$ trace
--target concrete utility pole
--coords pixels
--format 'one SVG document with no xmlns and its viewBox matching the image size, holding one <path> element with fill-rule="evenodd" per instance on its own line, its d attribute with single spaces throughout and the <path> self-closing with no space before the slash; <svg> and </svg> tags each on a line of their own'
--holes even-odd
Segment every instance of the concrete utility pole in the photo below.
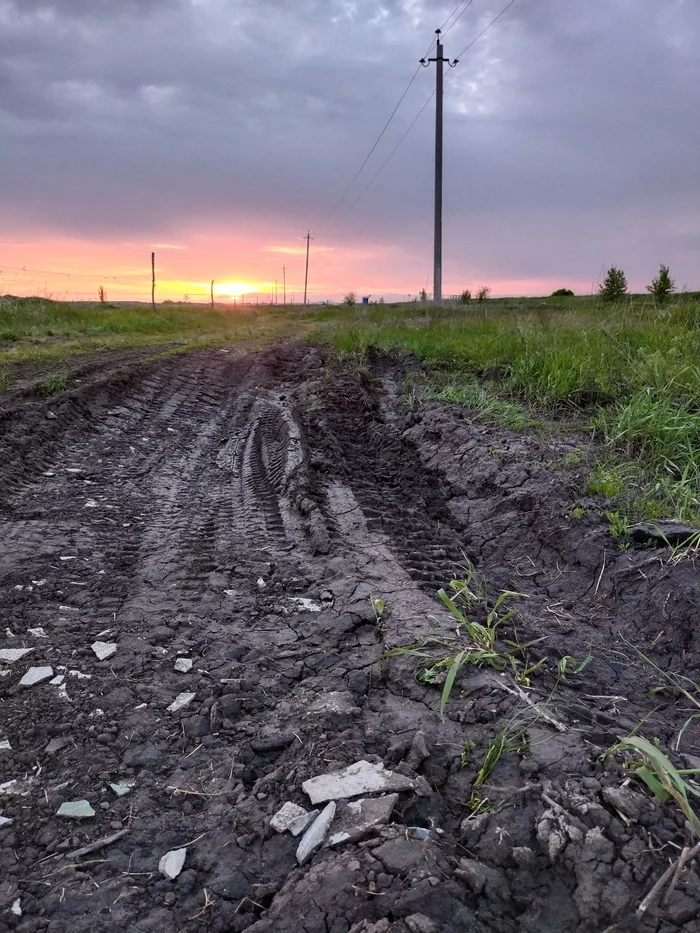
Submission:
<svg viewBox="0 0 700 933">
<path fill-rule="evenodd" d="M 286 305 L 286 266 L 283 266 L 283 304 Z"/>
<path fill-rule="evenodd" d="M 155 252 L 152 252 L 151 258 L 152 270 L 152 310 L 155 314 Z"/>
<path fill-rule="evenodd" d="M 442 303 L 442 180 L 443 158 L 443 82 L 444 78 L 443 63 L 453 68 L 458 62 L 457 58 L 453 62 L 443 57 L 443 47 L 440 41 L 441 30 L 437 28 L 436 57 L 420 60 L 421 65 L 428 68 L 430 62 L 436 62 L 436 105 L 435 170 L 434 221 L 434 265 L 433 298 L 434 303 L 438 304 Z"/>
<path fill-rule="evenodd" d="M 307 243 L 306 252 L 306 270 L 305 275 L 304 298 L 304 305 L 308 304 L 307 303 L 307 297 L 308 275 L 309 258 L 310 236 L 310 231 L 307 231 L 307 234 L 305 238 Z"/>
</svg>

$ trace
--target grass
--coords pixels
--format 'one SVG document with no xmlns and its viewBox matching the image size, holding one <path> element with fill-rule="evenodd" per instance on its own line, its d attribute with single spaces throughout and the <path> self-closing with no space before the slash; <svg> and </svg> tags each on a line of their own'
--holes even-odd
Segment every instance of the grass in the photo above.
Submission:
<svg viewBox="0 0 700 933">
<path fill-rule="evenodd" d="M 695 297 L 679 296 L 662 308 L 649 299 L 639 296 L 610 307 L 596 298 L 502 299 L 443 308 L 370 306 L 327 329 L 338 351 L 359 354 L 370 348 L 403 348 L 431 368 L 426 397 L 467 405 L 510 427 L 529 427 L 526 406 L 532 411 L 577 418 L 606 452 L 591 477 L 590 491 L 617 502 L 630 518 L 674 517 L 688 521 L 700 520 L 700 303 Z"/>
</svg>

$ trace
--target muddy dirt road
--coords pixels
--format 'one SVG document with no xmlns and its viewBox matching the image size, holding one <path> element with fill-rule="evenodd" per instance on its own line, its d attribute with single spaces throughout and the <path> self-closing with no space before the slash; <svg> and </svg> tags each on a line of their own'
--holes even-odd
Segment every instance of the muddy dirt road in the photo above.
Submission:
<svg viewBox="0 0 700 933">
<path fill-rule="evenodd" d="M 657 880 L 694 840 L 678 807 L 658 804 L 624 773 L 620 758 L 598 756 L 647 716 L 642 732 L 670 750 L 690 713 L 687 700 L 669 692 L 646 696 L 662 679 L 631 647 L 643 647 L 663 669 L 696 676 L 700 647 L 697 574 L 692 560 L 670 565 L 664 551 L 616 548 L 603 519 L 566 517 L 579 495 L 577 471 L 561 466 L 576 440 L 528 436 L 485 427 L 463 410 L 432 405 L 406 409 L 401 396 L 402 363 L 377 357 L 358 370 L 318 347 L 292 344 L 245 356 L 234 349 L 201 351 L 93 375 L 55 399 L 14 398 L 0 414 L 0 697 L 0 930 L 58 933 L 249 931 L 253 933 L 484 933 L 700 929 L 700 883 L 692 860 L 635 915 Z M 502 630 L 524 642 L 542 637 L 529 656 L 545 661 L 526 690 L 506 674 L 464 666 L 441 719 L 439 687 L 417 681 L 415 658 L 381 653 L 428 635 L 456 630 L 435 594 L 469 558 L 485 577 L 490 607 L 503 589 L 525 594 L 508 602 L 519 613 Z M 333 790 L 314 809 L 336 811 L 324 847 L 298 865 L 299 836 L 275 830 L 274 816 L 287 801 L 312 810 L 307 781 L 362 761 L 387 784 L 378 800 L 370 786 L 360 807 Z M 674 761 L 688 768 L 700 767 L 700 727 L 690 722 Z M 507 728 L 504 751 L 492 774 L 476 785 L 487 748 Z M 185 848 L 185 862 L 174 880 L 158 869 L 163 855 Z M 580 674 L 561 676 L 560 658 L 591 659 Z M 84 818 L 57 815 L 63 803 L 88 801 Z M 385 601 L 380 620 L 370 600 Z"/>
</svg>

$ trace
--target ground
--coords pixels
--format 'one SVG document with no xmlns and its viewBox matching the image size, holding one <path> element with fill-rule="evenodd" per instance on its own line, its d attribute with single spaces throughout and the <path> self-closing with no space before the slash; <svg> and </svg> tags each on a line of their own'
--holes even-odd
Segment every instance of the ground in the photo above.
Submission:
<svg viewBox="0 0 700 933">
<path fill-rule="evenodd" d="M 31 647 L 31 653 L 0 666 L 0 785 L 0 815 L 9 821 L 0 826 L 0 930 L 58 933 L 215 931 L 359 933 L 690 931 L 700 930 L 700 883 L 690 861 L 637 913 L 658 878 L 695 842 L 692 824 L 672 799 L 661 805 L 608 748 L 637 728 L 687 770 L 700 767 L 700 736 L 689 697 L 669 689 L 663 671 L 696 677 L 700 648 L 697 569 L 692 559 L 670 561 L 668 550 L 618 547 L 593 500 L 573 519 L 570 504 L 581 501 L 582 478 L 570 457 L 580 439 L 487 426 L 462 406 L 407 403 L 402 392 L 408 362 L 375 352 L 359 368 L 321 346 L 296 342 L 247 353 L 231 345 L 154 359 L 124 355 L 83 365 L 58 394 L 43 398 L 30 390 L 6 394 L 0 414 L 1 649 Z M 389 821 L 358 841 L 322 850 L 300 868 L 294 856 L 299 840 L 270 828 L 270 820 L 287 800 L 310 808 L 302 782 L 361 760 L 380 763 L 413 780 L 414 790 L 401 792 Z M 502 606 L 518 610 L 499 630 L 499 640 L 530 643 L 531 677 L 464 664 L 441 716 L 441 686 L 416 679 L 418 658 L 393 650 L 433 636 L 452 641 L 457 625 L 435 593 L 474 568 L 485 582 L 489 610 L 503 591 L 517 592 Z M 184 870 L 172 881 L 158 870 L 161 855 L 186 846 Z M 96 815 L 81 821 L 56 816 L 62 802 L 87 799 Z M 479 782 L 485 755 L 501 733 L 507 741 L 493 772 Z M 53 676 L 30 687 L 19 683 L 30 666 L 51 666 Z M 116 654 L 99 661 L 90 645 L 115 642 Z M 175 713 L 167 709 L 181 692 L 195 696 Z M 176 671 L 177 657 L 192 659 L 191 671 Z M 109 784 L 132 787 L 119 797 Z M 79 850 L 116 835 L 83 855 Z"/>
</svg>

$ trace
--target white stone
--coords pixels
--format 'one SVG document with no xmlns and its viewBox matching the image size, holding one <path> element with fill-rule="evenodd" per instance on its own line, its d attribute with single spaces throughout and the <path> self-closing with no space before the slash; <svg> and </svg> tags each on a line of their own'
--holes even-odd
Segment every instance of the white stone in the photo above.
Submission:
<svg viewBox="0 0 700 933">
<path fill-rule="evenodd" d="M 294 837 L 305 829 L 314 817 L 313 813 L 309 813 L 302 807 L 288 801 L 282 807 L 272 818 L 270 822 L 270 827 L 279 833 L 290 831 Z"/>
<path fill-rule="evenodd" d="M 28 648 L 18 648 L 0 649 L 0 661 L 11 663 L 15 662 L 34 649 L 30 647 Z"/>
<path fill-rule="evenodd" d="M 31 686 L 41 682 L 41 681 L 52 678 L 54 674 L 53 668 L 49 666 L 42 666 L 38 667 L 30 667 L 20 681 L 20 685 L 27 686 Z"/>
<path fill-rule="evenodd" d="M 99 660 L 105 660 L 116 654 L 118 646 L 113 642 L 108 642 L 96 641 L 91 646 L 91 648 Z"/>
<path fill-rule="evenodd" d="M 84 505 L 84 507 L 89 508 L 96 508 L 97 506 L 97 502 L 93 499 L 87 499 Z"/>
<path fill-rule="evenodd" d="M 27 630 L 28 634 L 38 638 L 46 638 L 48 637 L 43 627 L 39 627 L 35 628 L 31 628 Z"/>
<path fill-rule="evenodd" d="M 321 605 L 311 599 L 298 597 L 291 597 L 292 601 L 297 604 L 300 609 L 313 612 L 321 612 L 323 608 Z"/>
<path fill-rule="evenodd" d="M 95 816 L 95 811 L 87 800 L 83 799 L 75 801 L 69 801 L 62 803 L 57 812 L 57 815 L 65 818 L 80 819 L 90 818 Z"/>
<path fill-rule="evenodd" d="M 83 673 L 77 670 L 70 669 L 72 670 L 68 670 L 68 676 L 73 677 L 77 679 L 91 679 L 92 675 Z"/>
<path fill-rule="evenodd" d="M 64 561 L 70 561 L 75 560 L 78 558 L 75 556 L 61 556 L 60 555 L 59 560 L 66 562 Z"/>
<path fill-rule="evenodd" d="M 313 805 L 327 801 L 358 796 L 363 794 L 393 791 L 415 790 L 415 783 L 412 779 L 385 769 L 383 763 L 374 764 L 361 760 L 337 772 L 325 774 L 309 779 L 302 784 L 303 789 L 309 796 Z"/>
<path fill-rule="evenodd" d="M 61 674 L 54 677 L 50 682 L 50 684 L 55 685 L 60 685 L 64 683 L 65 679 L 65 675 Z"/>
<path fill-rule="evenodd" d="M 13 819 L 0 815 L 0 828 L 10 825 L 13 821 Z"/>
<path fill-rule="evenodd" d="M 110 787 L 117 796 L 120 797 L 127 795 L 132 791 L 132 784 L 124 784 L 110 783 Z"/>
<path fill-rule="evenodd" d="M 18 896 L 13 902 L 11 907 L 11 911 L 14 916 L 22 917 L 21 900 Z"/>
<path fill-rule="evenodd" d="M 297 849 L 296 856 L 298 864 L 302 865 L 311 858 L 316 851 L 320 848 L 326 837 L 328 830 L 335 815 L 336 807 L 335 801 L 331 801 L 314 821 L 304 834 Z"/>
<path fill-rule="evenodd" d="M 191 670 L 193 665 L 193 661 L 189 658 L 183 657 L 178 657 L 175 662 L 174 667 L 175 671 L 182 673 L 187 673 Z"/>
<path fill-rule="evenodd" d="M 178 877 L 184 865 L 187 852 L 187 848 L 179 848 L 181 849 L 171 850 L 161 857 L 158 867 L 160 872 L 166 877 L 172 880 Z"/>
<path fill-rule="evenodd" d="M 257 584 L 260 589 L 264 589 L 266 587 L 266 583 L 262 577 L 258 577 Z"/>
<path fill-rule="evenodd" d="M 12 748 L 10 742 L 6 739 L 2 739 L 4 740 L 0 740 L 0 751 L 4 751 L 9 750 Z"/>
<path fill-rule="evenodd" d="M 181 692 L 167 708 L 167 711 L 172 712 L 176 712 L 189 704 L 195 697 L 196 693 L 185 692 Z"/>
</svg>

